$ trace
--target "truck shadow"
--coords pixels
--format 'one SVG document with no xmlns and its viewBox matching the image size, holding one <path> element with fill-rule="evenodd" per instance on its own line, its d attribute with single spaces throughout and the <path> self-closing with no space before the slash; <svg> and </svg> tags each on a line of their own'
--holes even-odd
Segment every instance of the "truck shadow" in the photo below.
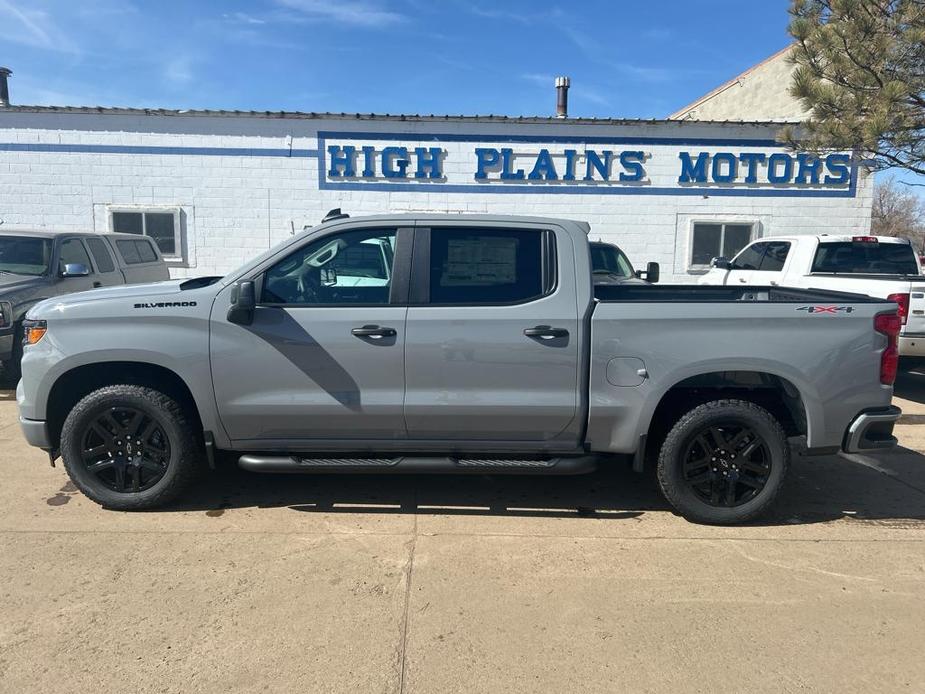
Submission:
<svg viewBox="0 0 925 694">
<path fill-rule="evenodd" d="M 304 513 L 381 514 L 414 514 L 564 518 L 635 519 L 648 512 L 672 512 L 660 493 L 652 471 L 639 475 L 617 462 L 593 474 L 570 477 L 407 475 L 259 475 L 224 466 L 172 510 L 202 510 L 215 517 L 232 508 L 287 508 Z M 902 447 L 890 453 L 873 456 L 794 457 L 788 483 L 770 514 L 752 525 L 771 526 L 825 522 L 844 518 L 895 528 L 925 527 L 925 456 Z"/>
<path fill-rule="evenodd" d="M 909 367 L 902 368 L 898 371 L 894 389 L 894 393 L 897 397 L 918 403 L 925 403 L 925 365 L 916 365 Z"/>
</svg>

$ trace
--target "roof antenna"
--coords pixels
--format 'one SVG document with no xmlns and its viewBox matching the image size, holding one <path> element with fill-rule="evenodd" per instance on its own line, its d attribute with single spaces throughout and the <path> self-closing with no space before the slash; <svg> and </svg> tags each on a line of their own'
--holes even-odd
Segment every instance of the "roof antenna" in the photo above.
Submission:
<svg viewBox="0 0 925 694">
<path fill-rule="evenodd" d="M 338 219 L 349 218 L 349 215 L 345 213 L 342 213 L 341 208 L 334 208 L 328 212 L 322 220 L 322 223 L 324 223 Z"/>
</svg>

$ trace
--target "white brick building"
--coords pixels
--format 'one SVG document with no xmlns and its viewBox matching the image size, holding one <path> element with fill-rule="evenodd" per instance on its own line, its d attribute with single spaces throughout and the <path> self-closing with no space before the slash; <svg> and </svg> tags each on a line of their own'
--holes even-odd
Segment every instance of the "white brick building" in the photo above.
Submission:
<svg viewBox="0 0 925 694">
<path fill-rule="evenodd" d="M 406 211 L 533 214 L 583 219 L 592 223 L 592 237 L 619 244 L 639 268 L 652 259 L 661 263 L 664 281 L 693 281 L 712 255 L 729 254 L 753 237 L 785 233 L 864 233 L 870 224 L 872 178 L 840 154 L 820 161 L 791 153 L 775 143 L 776 125 L 753 123 L 588 120 L 546 118 L 349 116 L 328 114 L 199 112 L 0 106 L 0 218 L 3 229 L 38 228 L 149 232 L 172 259 L 174 276 L 221 274 L 305 226 L 317 224 L 328 210 L 338 207 L 352 215 Z"/>
</svg>

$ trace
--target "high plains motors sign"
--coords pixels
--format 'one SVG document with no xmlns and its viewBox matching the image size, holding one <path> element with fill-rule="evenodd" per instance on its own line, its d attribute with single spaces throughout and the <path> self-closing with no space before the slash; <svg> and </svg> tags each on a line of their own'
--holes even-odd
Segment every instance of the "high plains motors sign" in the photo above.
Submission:
<svg viewBox="0 0 925 694">
<path fill-rule="evenodd" d="M 853 197 L 858 171 L 849 154 L 835 153 L 822 156 L 788 151 L 773 140 L 691 138 L 515 136 L 394 134 L 321 132 L 318 136 L 319 174 L 321 189 L 409 191 L 457 193 L 548 193 L 648 195 L 776 196 Z"/>
</svg>

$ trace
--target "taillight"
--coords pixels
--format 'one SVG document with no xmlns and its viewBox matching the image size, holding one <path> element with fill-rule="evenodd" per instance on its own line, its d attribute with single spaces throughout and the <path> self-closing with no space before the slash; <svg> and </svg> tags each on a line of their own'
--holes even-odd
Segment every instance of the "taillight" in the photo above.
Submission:
<svg viewBox="0 0 925 694">
<path fill-rule="evenodd" d="M 885 385 L 893 385 L 897 372 L 899 355 L 898 344 L 898 338 L 901 327 L 901 319 L 897 314 L 893 313 L 875 315 L 874 322 L 875 331 L 886 336 L 888 340 L 887 346 L 881 354 L 880 375 L 880 382 Z"/>
<path fill-rule="evenodd" d="M 886 301 L 892 301 L 898 305 L 898 315 L 901 321 L 901 326 L 906 324 L 909 312 L 910 300 L 910 294 L 906 293 L 895 293 L 888 296 Z"/>
</svg>

